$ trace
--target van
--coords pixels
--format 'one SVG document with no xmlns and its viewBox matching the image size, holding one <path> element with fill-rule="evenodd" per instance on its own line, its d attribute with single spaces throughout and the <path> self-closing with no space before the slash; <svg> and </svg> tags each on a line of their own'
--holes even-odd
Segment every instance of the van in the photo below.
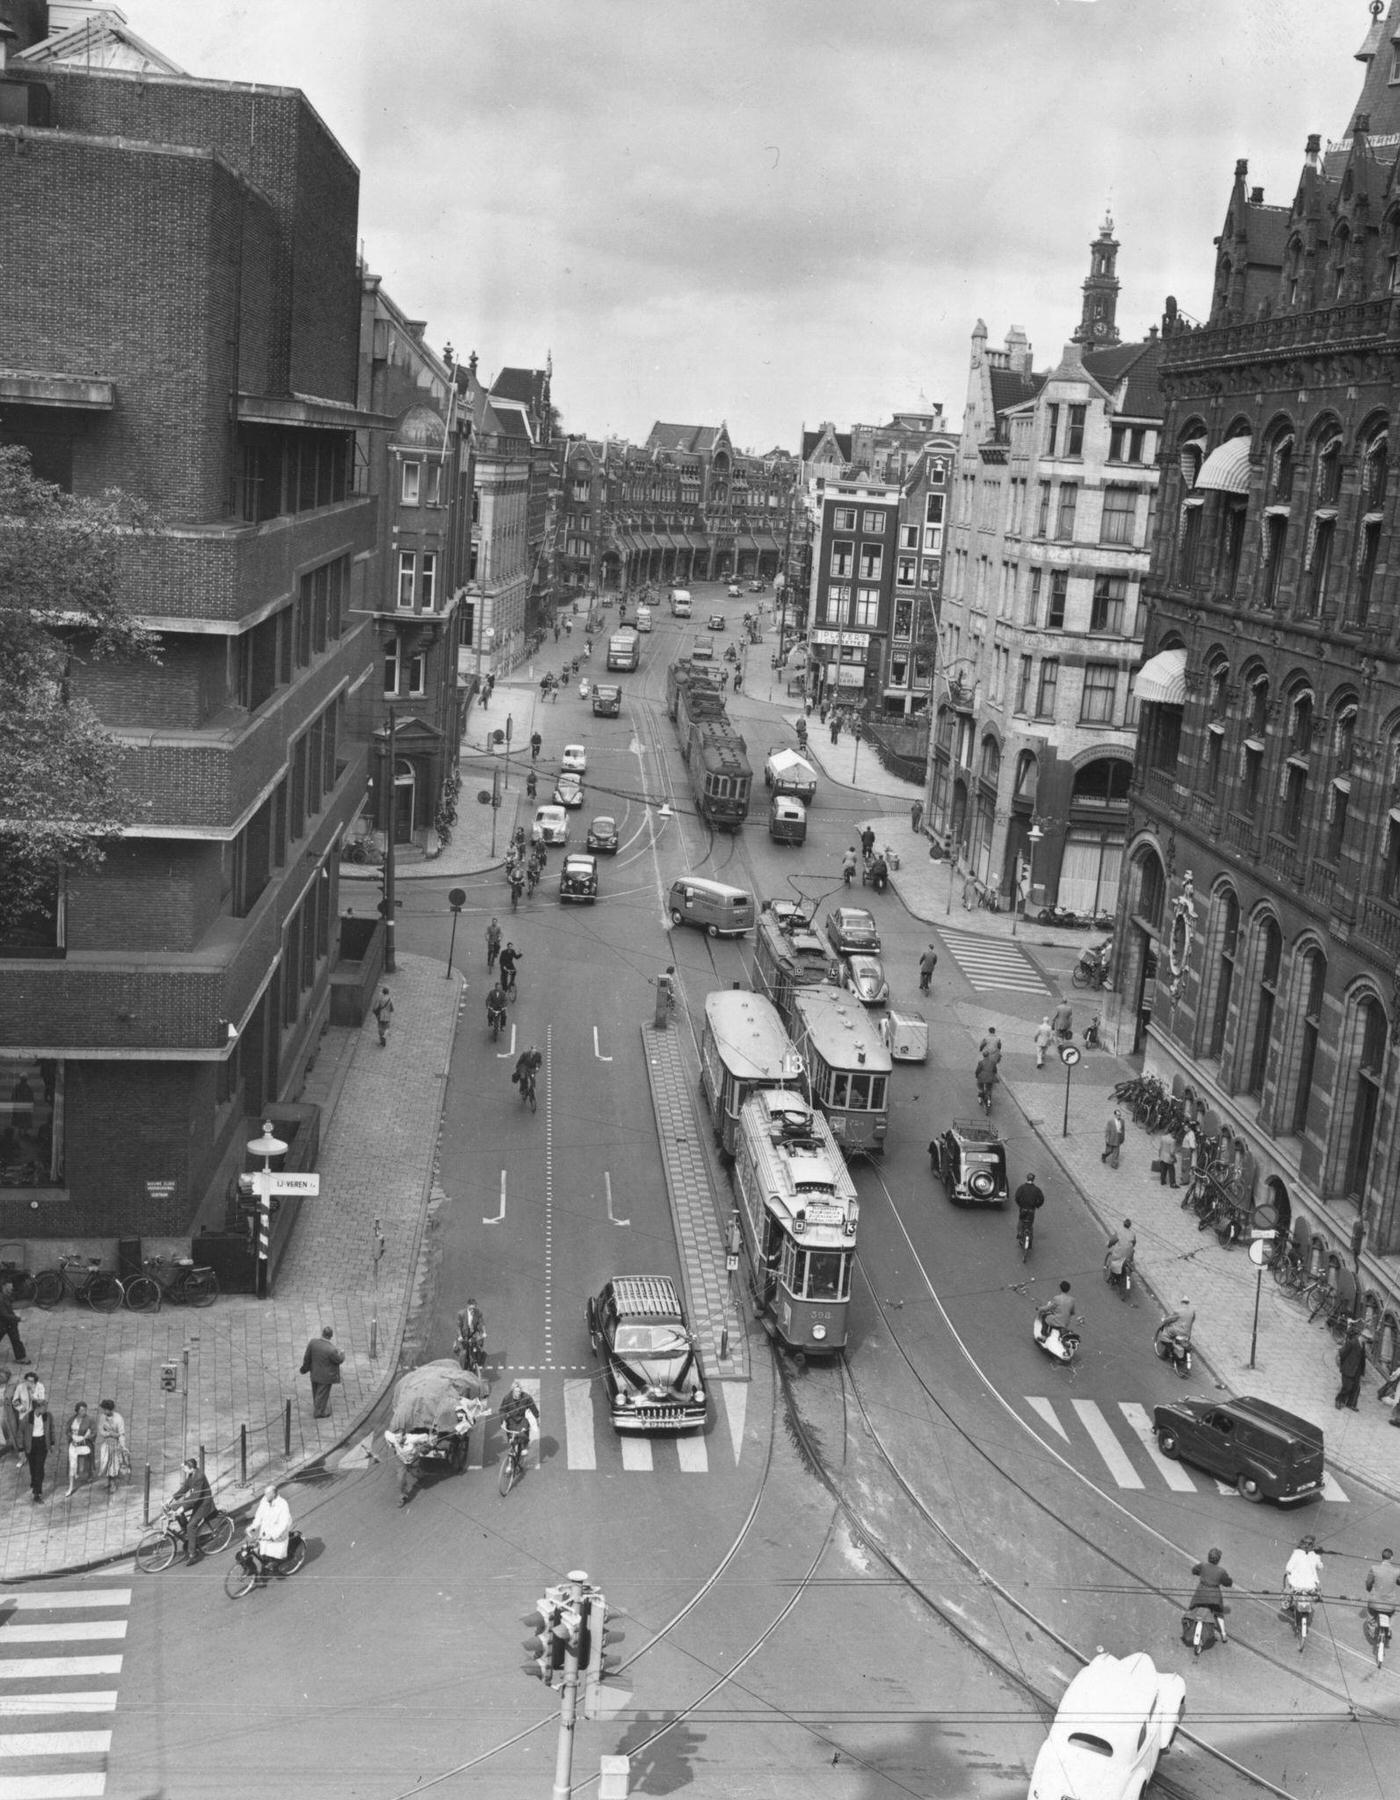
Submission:
<svg viewBox="0 0 1400 1800">
<path fill-rule="evenodd" d="M 710 880 L 683 877 L 672 884 L 667 900 L 673 926 L 690 925 L 704 930 L 712 937 L 742 935 L 754 926 L 756 914 L 753 896 L 745 891 Z"/>
<path fill-rule="evenodd" d="M 595 716 L 616 717 L 620 715 L 622 691 L 620 684 L 598 683 L 594 687 L 592 697 L 592 711 Z"/>
<path fill-rule="evenodd" d="M 807 828 L 807 815 L 806 808 L 801 800 L 786 794 L 775 794 L 770 802 L 768 828 L 770 837 L 774 842 L 797 844 L 805 843 Z"/>
<path fill-rule="evenodd" d="M 690 618 L 692 614 L 692 603 L 690 591 L 681 588 L 671 589 L 670 598 L 670 604 L 672 616 L 678 618 Z"/>
<path fill-rule="evenodd" d="M 1219 1480 L 1234 1485 L 1242 1496 L 1255 1502 L 1270 1498 L 1282 1506 L 1320 1497 L 1324 1472 L 1324 1437 L 1320 1427 L 1263 1399 L 1243 1397 L 1231 1400 L 1198 1399 L 1159 1404 L 1154 1408 L 1153 1428 L 1161 1454 L 1195 1464 Z"/>
<path fill-rule="evenodd" d="M 639 605 L 637 609 L 635 627 L 638 632 L 645 633 L 651 632 L 653 627 L 653 616 L 651 606 Z"/>
</svg>

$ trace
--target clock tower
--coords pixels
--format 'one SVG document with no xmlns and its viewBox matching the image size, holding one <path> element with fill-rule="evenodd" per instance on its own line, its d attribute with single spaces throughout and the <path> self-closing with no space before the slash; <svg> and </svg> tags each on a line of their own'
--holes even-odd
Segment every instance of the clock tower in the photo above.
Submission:
<svg viewBox="0 0 1400 1800">
<path fill-rule="evenodd" d="M 1081 321 L 1071 340 L 1087 347 L 1115 346 L 1121 342 L 1116 322 L 1116 306 L 1120 285 L 1115 272 L 1116 255 L 1120 245 L 1113 235 L 1112 215 L 1107 213 L 1097 239 L 1092 243 L 1090 272 L 1083 285 L 1083 307 Z"/>
</svg>

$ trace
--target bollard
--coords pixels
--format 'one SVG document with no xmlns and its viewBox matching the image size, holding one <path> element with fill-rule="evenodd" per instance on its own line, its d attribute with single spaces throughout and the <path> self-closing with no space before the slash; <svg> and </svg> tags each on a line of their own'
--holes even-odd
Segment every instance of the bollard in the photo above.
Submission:
<svg viewBox="0 0 1400 1800">
<path fill-rule="evenodd" d="M 240 1424 L 240 1485 L 247 1486 L 247 1424 Z"/>
<path fill-rule="evenodd" d="M 285 1402 L 284 1417 L 284 1456 L 289 1458 L 291 1451 L 292 1419 L 292 1403 L 290 1399 Z"/>
<path fill-rule="evenodd" d="M 151 1466 L 148 1461 L 145 1466 L 143 1509 L 143 1524 L 149 1526 L 151 1517 L 150 1508 L 151 1480 Z"/>
<path fill-rule="evenodd" d="M 369 1349 L 369 1357 L 371 1361 L 377 1360 L 377 1348 L 378 1326 L 377 1317 L 371 1319 L 370 1324 Z"/>
<path fill-rule="evenodd" d="M 201 1443 L 198 1448 L 198 1454 L 199 1470 L 202 1476 L 205 1472 L 205 1467 L 206 1453 L 205 1446 Z"/>
</svg>

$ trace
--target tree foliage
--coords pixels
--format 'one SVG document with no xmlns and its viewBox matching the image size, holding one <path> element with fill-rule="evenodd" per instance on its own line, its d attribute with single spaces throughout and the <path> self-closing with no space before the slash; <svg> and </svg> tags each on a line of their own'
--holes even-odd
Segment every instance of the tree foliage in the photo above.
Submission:
<svg viewBox="0 0 1400 1800">
<path fill-rule="evenodd" d="M 158 640 L 127 610 L 119 589 L 120 544 L 134 531 L 153 530 L 154 521 L 139 504 L 115 492 L 96 500 L 79 498 L 33 476 L 27 451 L 0 444 L 0 937 L 14 932 L 47 908 L 61 874 L 98 865 L 123 827 L 133 821 L 136 806 L 123 784 L 118 749 L 90 705 L 75 693 L 75 679 L 84 663 L 115 657 L 155 660 Z"/>
</svg>

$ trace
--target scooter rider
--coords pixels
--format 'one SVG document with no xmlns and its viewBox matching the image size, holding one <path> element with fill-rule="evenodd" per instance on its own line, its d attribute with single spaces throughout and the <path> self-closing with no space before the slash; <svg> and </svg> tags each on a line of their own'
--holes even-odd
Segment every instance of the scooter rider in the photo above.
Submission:
<svg viewBox="0 0 1400 1800">
<path fill-rule="evenodd" d="M 1178 1310 L 1162 1322 L 1156 1335 L 1168 1344 L 1174 1356 L 1180 1356 L 1190 1350 L 1196 1314 L 1196 1310 L 1186 1296 L 1181 1298 Z"/>
<path fill-rule="evenodd" d="M 1070 1330 L 1076 1319 L 1082 1319 L 1071 1290 L 1071 1283 L 1066 1279 L 1060 1281 L 1058 1293 L 1037 1309 L 1036 1316 L 1041 1328 L 1041 1336 L 1048 1339 L 1052 1333 L 1058 1333 L 1061 1338 Z"/>
<path fill-rule="evenodd" d="M 1293 1597 L 1298 1594 L 1309 1594 L 1315 1598 L 1320 1594 L 1323 1564 L 1315 1546 L 1317 1540 L 1311 1535 L 1304 1535 L 1288 1558 L 1283 1578 L 1285 1608 L 1291 1612 Z"/>
<path fill-rule="evenodd" d="M 1105 1258 L 1105 1266 L 1115 1278 L 1120 1278 L 1133 1266 L 1137 1242 L 1137 1234 L 1130 1218 L 1124 1218 L 1121 1228 L 1116 1229 L 1109 1238 Z"/>
</svg>

